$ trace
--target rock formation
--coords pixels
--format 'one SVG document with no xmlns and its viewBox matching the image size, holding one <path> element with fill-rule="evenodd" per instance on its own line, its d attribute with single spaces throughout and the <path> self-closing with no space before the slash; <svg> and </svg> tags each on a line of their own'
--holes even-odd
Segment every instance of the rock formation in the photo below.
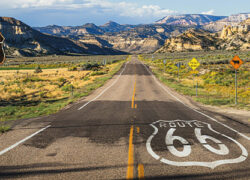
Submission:
<svg viewBox="0 0 250 180">
<path fill-rule="evenodd" d="M 185 51 L 208 50 L 250 50 L 250 18 L 246 20 L 235 26 L 224 26 L 221 32 L 215 33 L 211 33 L 208 31 L 196 29 L 190 29 L 178 36 L 167 39 L 163 47 L 156 51 L 158 53 L 170 52 L 179 51 Z"/>
<path fill-rule="evenodd" d="M 213 22 L 212 22 L 208 24 L 203 26 L 203 29 L 213 32 L 217 32 L 221 31 L 224 27 L 225 26 L 237 26 L 240 22 L 244 21 L 249 18 L 250 18 L 250 13 L 241 13 L 243 14 L 238 14 L 229 16 L 223 19 Z"/>
</svg>

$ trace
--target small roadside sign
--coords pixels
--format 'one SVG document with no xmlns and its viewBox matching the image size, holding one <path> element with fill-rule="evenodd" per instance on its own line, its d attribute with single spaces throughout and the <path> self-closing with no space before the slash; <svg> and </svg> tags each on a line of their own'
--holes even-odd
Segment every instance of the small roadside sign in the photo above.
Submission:
<svg viewBox="0 0 250 180">
<path fill-rule="evenodd" d="M 3 43 L 5 39 L 3 35 L 2 35 L 0 31 L 0 64 L 4 64 L 3 63 L 5 60 L 5 55 L 3 47 Z"/>
<path fill-rule="evenodd" d="M 196 58 L 194 58 L 187 64 L 194 70 L 200 66 L 200 64 Z"/>
<path fill-rule="evenodd" d="M 235 71 L 235 104 L 237 105 L 238 98 L 237 97 L 238 92 L 237 91 L 237 71 L 239 68 L 243 63 L 243 61 L 238 57 L 240 56 L 236 55 L 234 57 L 230 62 L 230 64 L 234 67 Z"/>
<path fill-rule="evenodd" d="M 235 57 L 234 55 L 234 57 L 230 62 L 230 63 L 234 68 L 234 69 L 238 70 L 236 69 L 240 69 L 239 68 L 243 63 L 243 62 L 239 57 L 237 54 Z"/>
</svg>

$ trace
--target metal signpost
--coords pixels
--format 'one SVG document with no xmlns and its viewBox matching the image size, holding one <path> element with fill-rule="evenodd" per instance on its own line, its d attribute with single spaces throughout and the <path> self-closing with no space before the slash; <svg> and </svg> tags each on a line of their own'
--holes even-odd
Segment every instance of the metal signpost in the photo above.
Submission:
<svg viewBox="0 0 250 180">
<path fill-rule="evenodd" d="M 240 56 L 235 55 L 237 56 L 233 56 L 235 57 L 230 61 L 230 64 L 234 67 L 235 71 L 235 103 L 237 106 L 237 71 L 239 68 L 243 63 L 243 61 L 238 57 Z"/>
<path fill-rule="evenodd" d="M 166 60 L 163 60 L 164 66 L 164 74 L 166 70 L 165 71 L 166 67 Z"/>
<path fill-rule="evenodd" d="M 5 39 L 1 33 L 0 31 L 0 64 L 3 64 L 5 60 L 5 55 L 3 47 L 3 43 Z"/>
<path fill-rule="evenodd" d="M 198 68 L 200 65 L 200 64 L 196 58 L 193 58 L 188 64 L 192 69 L 193 70 L 193 74 L 199 74 L 197 73 L 199 72 L 195 71 L 197 67 Z M 198 96 L 198 82 L 196 79 L 196 96 Z"/>
<path fill-rule="evenodd" d="M 179 61 L 177 64 L 175 64 L 178 68 L 178 75 L 177 73 L 178 77 L 178 81 L 179 79 L 179 71 L 181 64 Z"/>
</svg>

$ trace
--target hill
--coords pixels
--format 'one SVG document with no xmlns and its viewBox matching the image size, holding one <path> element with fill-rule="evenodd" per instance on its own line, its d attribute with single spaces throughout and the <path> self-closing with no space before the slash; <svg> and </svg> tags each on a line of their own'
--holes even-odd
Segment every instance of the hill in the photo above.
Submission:
<svg viewBox="0 0 250 180">
<path fill-rule="evenodd" d="M 62 37 L 58 37 L 42 33 L 34 29 L 22 22 L 13 18 L 7 17 L 0 17 L 0 31 L 4 35 L 5 39 L 5 47 L 7 55 L 18 56 L 36 56 L 52 54 L 75 54 L 73 53 L 80 54 L 120 54 L 124 52 L 122 52 L 108 48 L 104 48 L 91 44 L 82 43 L 66 38 Z"/>
<path fill-rule="evenodd" d="M 250 27 L 250 19 L 246 20 L 235 26 L 224 26 L 221 32 L 215 33 L 211 33 L 207 31 L 199 29 L 190 29 L 183 33 L 175 37 L 167 39 L 163 47 L 156 51 L 158 53 L 170 52 L 179 51 L 185 51 L 208 50 L 250 50 L 250 31 L 249 33 Z"/>
<path fill-rule="evenodd" d="M 217 21 L 209 23 L 209 24 L 203 26 L 203 29 L 213 32 L 217 32 L 222 30 L 224 26 L 236 26 L 241 22 L 249 18 L 250 18 L 250 13 L 240 13 L 242 14 L 238 14 L 232 15 Z"/>
<path fill-rule="evenodd" d="M 226 18 L 226 16 L 217 16 L 201 14 L 183 14 L 181 15 L 169 15 L 157 21 L 156 20 L 156 24 L 160 24 L 175 25 L 179 25 L 188 26 L 192 25 L 199 26 L 207 24 L 211 22 L 214 22 L 224 18 Z"/>
</svg>

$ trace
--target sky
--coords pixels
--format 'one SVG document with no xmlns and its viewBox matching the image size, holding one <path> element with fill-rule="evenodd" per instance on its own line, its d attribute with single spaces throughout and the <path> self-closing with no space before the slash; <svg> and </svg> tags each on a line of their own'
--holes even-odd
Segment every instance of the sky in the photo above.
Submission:
<svg viewBox="0 0 250 180">
<path fill-rule="evenodd" d="M 141 24 L 152 23 L 168 15 L 177 14 L 200 14 L 221 15 L 226 16 L 241 13 L 250 13 L 250 0 L 136 0 L 61 0 L 0 0 L 0 16 L 13 17 L 33 27 L 38 27 L 55 24 L 58 25 L 71 26 L 82 25 L 86 23 L 94 23 L 98 25 L 101 25 L 111 20 L 121 24 Z"/>
</svg>

